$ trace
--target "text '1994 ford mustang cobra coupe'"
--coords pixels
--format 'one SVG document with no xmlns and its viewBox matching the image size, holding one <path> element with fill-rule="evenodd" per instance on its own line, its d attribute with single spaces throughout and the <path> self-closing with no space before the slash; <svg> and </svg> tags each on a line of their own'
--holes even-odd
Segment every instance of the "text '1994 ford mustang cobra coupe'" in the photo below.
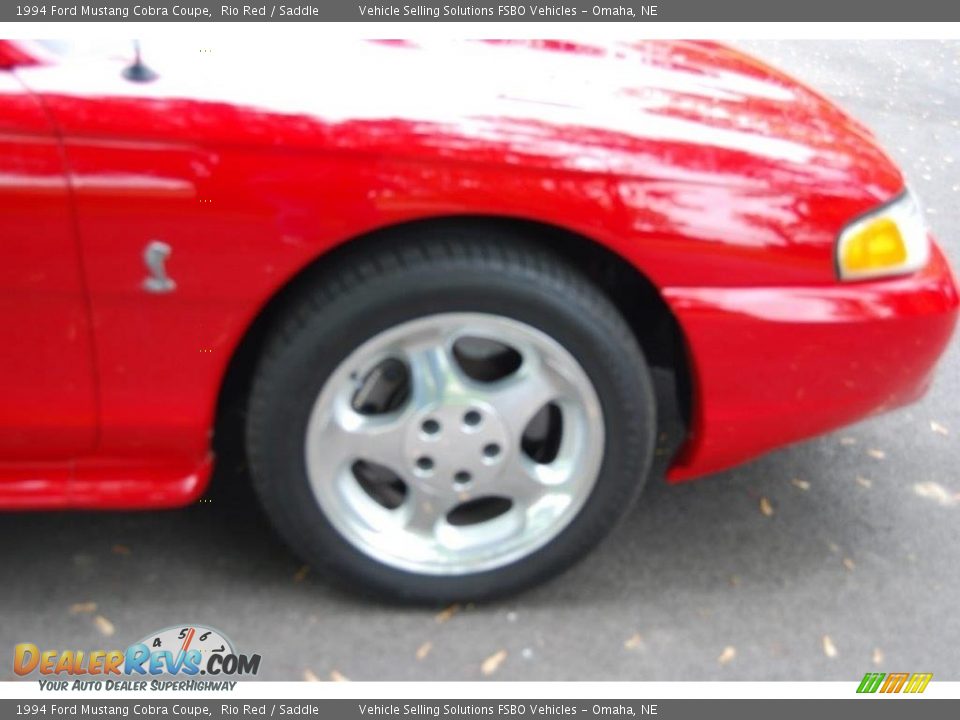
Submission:
<svg viewBox="0 0 960 720">
<path fill-rule="evenodd" d="M 656 42 L 606 45 L 543 41 L 323 43 L 314 48 L 243 44 L 200 48 L 169 42 L 108 46 L 4 41 L 0 47 L 0 508 L 157 508 L 187 504 L 202 495 L 213 466 L 214 437 L 227 432 L 226 407 L 240 408 L 241 437 L 258 495 L 278 531 L 307 562 L 370 591 L 416 601 L 487 597 L 520 589 L 560 571 L 593 547 L 631 506 L 650 471 L 659 412 L 650 367 L 669 368 L 686 435 L 666 474 L 673 483 L 701 476 L 920 397 L 957 321 L 958 295 L 952 275 L 899 171 L 865 128 L 818 94 L 753 58 L 714 43 Z"/>
</svg>

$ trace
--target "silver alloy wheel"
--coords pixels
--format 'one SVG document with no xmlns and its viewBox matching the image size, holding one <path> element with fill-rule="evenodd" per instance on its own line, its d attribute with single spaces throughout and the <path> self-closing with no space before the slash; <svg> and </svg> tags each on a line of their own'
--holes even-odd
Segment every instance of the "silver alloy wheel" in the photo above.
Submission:
<svg viewBox="0 0 960 720">
<path fill-rule="evenodd" d="M 477 313 L 444 313 L 409 321 L 379 333 L 352 352 L 331 375 L 313 406 L 306 431 L 305 457 L 308 476 L 315 498 L 332 525 L 355 547 L 378 562 L 407 571 L 436 575 L 460 575 L 498 568 L 525 557 L 553 539 L 572 521 L 591 493 L 601 467 L 605 431 L 599 398 L 584 369 L 564 347 L 537 328 L 502 316 Z M 409 377 L 409 389 L 395 408 L 371 413 L 355 406 L 364 382 L 388 363 L 398 361 Z M 469 375 L 458 352 L 463 341 L 491 341 L 515 354 L 517 365 L 503 376 L 487 381 Z M 534 460 L 526 448 L 530 425 L 546 408 L 550 409 L 560 431 L 547 461 Z M 399 497 L 396 503 L 384 503 L 361 482 L 358 467 L 375 467 L 389 478 Z M 500 511 L 469 522 L 459 517 L 484 503 Z"/>
</svg>

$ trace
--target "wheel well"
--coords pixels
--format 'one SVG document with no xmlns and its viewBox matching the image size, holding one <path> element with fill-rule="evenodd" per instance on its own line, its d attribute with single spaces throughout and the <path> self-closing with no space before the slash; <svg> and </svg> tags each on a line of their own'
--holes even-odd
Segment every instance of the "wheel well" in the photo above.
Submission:
<svg viewBox="0 0 960 720">
<path fill-rule="evenodd" d="M 614 303 L 630 325 L 654 373 L 661 427 L 665 418 L 682 423 L 684 435 L 691 416 L 692 394 L 685 342 L 681 328 L 656 288 L 643 274 L 618 255 L 593 240 L 558 227 L 530 221 L 484 217 L 463 216 L 415 221 L 379 230 L 352 240 L 326 253 L 299 273 L 269 301 L 249 328 L 230 361 L 218 398 L 213 442 L 218 458 L 245 463 L 243 436 L 246 405 L 255 368 L 270 329 L 290 298 L 311 282 L 325 265 L 348 253 L 366 252 L 381 242 L 405 242 L 416 238 L 419 231 L 428 226 L 435 233 L 445 227 L 461 227 L 468 222 L 473 230 L 478 226 L 518 234 L 565 259 L 587 275 Z"/>
</svg>

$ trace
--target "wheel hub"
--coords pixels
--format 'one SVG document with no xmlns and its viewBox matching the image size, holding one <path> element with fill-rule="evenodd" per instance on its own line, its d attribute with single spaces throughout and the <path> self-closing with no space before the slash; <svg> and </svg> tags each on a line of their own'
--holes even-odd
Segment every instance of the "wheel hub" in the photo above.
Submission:
<svg viewBox="0 0 960 720">
<path fill-rule="evenodd" d="M 509 433 L 497 410 L 489 404 L 477 400 L 469 401 L 446 400 L 414 415 L 409 422 L 405 446 L 409 476 L 416 479 L 426 491 L 436 495 L 446 495 L 452 490 L 465 499 L 483 492 L 502 476 L 506 455 L 511 451 Z"/>
</svg>

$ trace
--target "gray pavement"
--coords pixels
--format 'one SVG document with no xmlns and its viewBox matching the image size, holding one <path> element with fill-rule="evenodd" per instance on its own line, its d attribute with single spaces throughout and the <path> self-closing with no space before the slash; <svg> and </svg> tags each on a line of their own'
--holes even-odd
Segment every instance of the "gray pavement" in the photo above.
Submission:
<svg viewBox="0 0 960 720">
<path fill-rule="evenodd" d="M 246 652 L 260 652 L 263 679 L 346 678 L 361 680 L 428 680 L 481 679 L 484 660 L 506 651 L 491 678 L 509 680 L 855 680 L 868 671 L 933 671 L 935 680 L 960 680 L 960 352 L 955 338 L 931 392 L 920 404 L 766 456 L 748 465 L 676 488 L 654 479 L 633 514 L 595 554 L 564 577 L 507 602 L 440 611 L 375 604 L 338 591 L 311 573 L 275 538 L 245 487 L 236 461 L 221 464 L 210 500 L 184 510 L 141 513 L 45 513 L 0 515 L 0 656 L 8 676 L 13 643 L 27 640 L 52 648 L 122 647 L 154 629 L 194 620 L 221 628 Z M 816 86 L 870 125 L 907 171 L 955 268 L 960 266 L 960 42 L 747 42 L 740 45 Z M 760 511 L 765 498 L 773 515 Z"/>
</svg>

